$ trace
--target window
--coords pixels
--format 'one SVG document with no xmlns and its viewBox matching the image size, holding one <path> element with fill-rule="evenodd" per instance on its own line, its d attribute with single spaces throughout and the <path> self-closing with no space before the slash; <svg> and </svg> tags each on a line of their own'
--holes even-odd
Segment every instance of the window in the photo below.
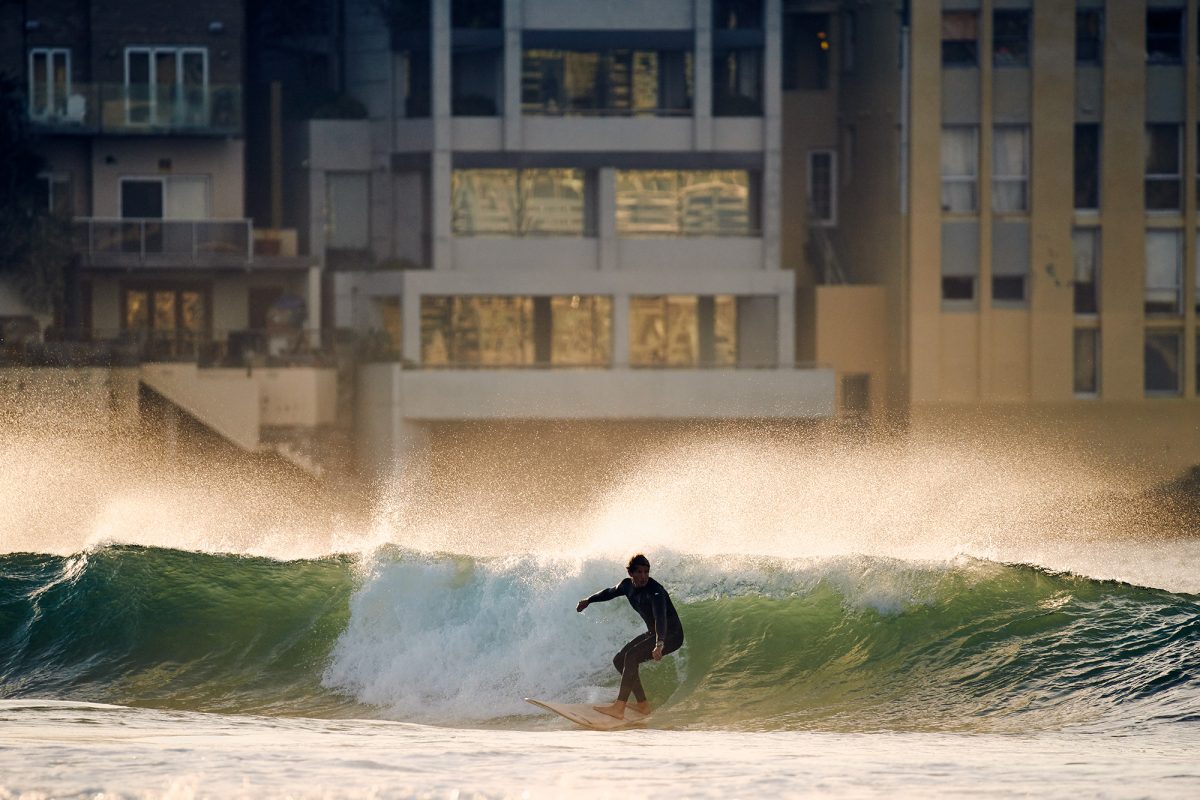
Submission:
<svg viewBox="0 0 1200 800">
<path fill-rule="evenodd" d="M 341 173 L 331 172 L 326 175 L 325 242 L 327 248 L 335 250 L 365 250 L 369 248 L 369 199 L 370 177 L 368 173 Z"/>
<path fill-rule="evenodd" d="M 993 275 L 992 282 L 992 300 L 998 304 L 1005 304 L 1024 303 L 1026 299 L 1026 275 Z"/>
<path fill-rule="evenodd" d="M 1074 340 L 1073 353 L 1074 357 L 1073 390 L 1077 396 L 1096 396 L 1099 392 L 1099 349 L 1100 343 L 1099 328 L 1076 328 L 1074 332 Z"/>
<path fill-rule="evenodd" d="M 942 129 L 941 150 L 942 197 L 942 211 L 950 213 L 971 213 L 977 210 L 978 149 L 977 142 L 977 128 L 972 126 L 949 126 Z"/>
<path fill-rule="evenodd" d="M 598 50 L 534 49 L 524 51 L 522 74 L 522 110 L 526 115 L 663 116 L 691 114 L 693 102 L 693 62 L 691 53 L 679 50 L 635 50 L 615 48 Z"/>
<path fill-rule="evenodd" d="M 503 50 L 496 48 L 455 48 L 451 58 L 452 82 L 451 108 L 454 116 L 492 117 L 500 113 L 503 93 Z"/>
<path fill-rule="evenodd" d="M 1145 206 L 1147 211 L 1177 211 L 1181 209 L 1182 153 L 1180 126 L 1173 124 L 1151 124 L 1146 127 L 1145 146 Z"/>
<path fill-rule="evenodd" d="M 1072 234 L 1074 268 L 1072 282 L 1074 293 L 1074 314 L 1095 315 L 1098 311 L 1098 272 L 1100 261 L 1100 228 L 1075 228 Z"/>
<path fill-rule="evenodd" d="M 1000 213 L 1028 212 L 1029 141 L 1028 128 L 1024 126 L 997 126 L 993 134 L 993 176 L 992 199 L 993 211 Z"/>
<path fill-rule="evenodd" d="M 451 23 L 453 29 L 497 29 L 503 27 L 503 0 L 453 0 L 451 7 Z"/>
<path fill-rule="evenodd" d="M 404 98 L 404 118 L 425 118 L 431 115 L 431 56 L 429 47 L 415 48 L 399 51 L 398 57 L 403 77 L 402 93 Z M 417 3 L 412 6 L 419 8 L 424 4 Z"/>
<path fill-rule="evenodd" d="M 1148 64 L 1178 64 L 1182 62 L 1183 46 L 1183 11 L 1179 9 L 1157 9 L 1148 9 L 1146 17 L 1146 60 Z"/>
<path fill-rule="evenodd" d="M 749 236 L 758 234 L 757 181 L 752 181 L 750 172 L 740 170 L 684 171 L 654 170 L 621 170 L 616 175 L 616 228 L 620 236 Z"/>
<path fill-rule="evenodd" d="M 1100 129 L 1098 124 L 1076 124 L 1074 132 L 1074 209 L 1079 210 L 1097 210 L 1100 206 L 1100 166 L 1101 162 L 1100 143 Z"/>
<path fill-rule="evenodd" d="M 455 235 L 546 236 L 588 236 L 588 180 L 584 171 L 576 169 L 465 169 L 452 172 L 452 229 Z"/>
<path fill-rule="evenodd" d="M 133 125 L 180 126 L 204 126 L 209 121 L 207 48 L 187 47 L 127 47 L 125 53 L 126 122 Z"/>
<path fill-rule="evenodd" d="M 671 296 L 635 296 L 630 298 L 630 365 L 635 366 L 735 366 L 738 358 L 737 333 L 737 299 L 730 295 L 705 296 L 675 295 Z"/>
<path fill-rule="evenodd" d="M 975 11 L 947 11 L 942 13 L 941 26 L 942 52 L 942 67 L 974 67 L 978 65 L 978 17 Z"/>
<path fill-rule="evenodd" d="M 829 88 L 829 63 L 830 57 L 829 14 L 786 14 L 784 18 L 783 47 L 783 90 L 825 90 Z"/>
<path fill-rule="evenodd" d="M 1101 65 L 1103 56 L 1103 12 L 1099 9 L 1078 9 L 1076 13 L 1076 65 Z"/>
<path fill-rule="evenodd" d="M 29 91 L 28 96 L 30 118 L 40 120 L 66 118 L 68 114 L 68 99 L 71 93 L 71 77 L 70 50 L 63 48 L 34 48 L 29 51 L 28 58 Z"/>
<path fill-rule="evenodd" d="M 1147 396 L 1176 396 L 1181 392 L 1182 352 L 1182 334 L 1176 331 L 1148 330 L 1145 335 L 1144 354 L 1144 390 Z"/>
<path fill-rule="evenodd" d="M 810 151 L 808 160 L 807 189 L 809 216 L 809 223 L 830 226 L 836 225 L 837 219 L 836 196 L 837 179 L 836 172 L 836 159 L 833 150 Z"/>
<path fill-rule="evenodd" d="M 611 336 L 612 300 L 608 296 L 567 295 L 563 296 L 422 296 L 421 301 L 421 347 L 423 364 L 439 366 L 520 366 L 538 363 L 562 366 L 605 366 L 611 363 Z"/>
<path fill-rule="evenodd" d="M 712 6 L 713 14 L 713 29 L 718 30 L 730 30 L 761 29 L 763 16 L 763 0 L 713 0 Z"/>
<path fill-rule="evenodd" d="M 39 206 L 59 215 L 68 216 L 72 214 L 74 205 L 71 190 L 70 175 L 61 173 L 41 173 L 39 177 L 38 187 L 39 195 L 37 202 Z"/>
<path fill-rule="evenodd" d="M 1146 257 L 1144 310 L 1147 315 L 1177 315 L 1181 313 L 1181 302 L 1183 254 L 1183 232 L 1170 230 L 1151 230 L 1146 233 Z"/>
<path fill-rule="evenodd" d="M 995 10 L 993 14 L 993 65 L 999 67 L 1025 67 L 1029 65 L 1030 36 L 1030 13 L 1025 10 Z"/>
<path fill-rule="evenodd" d="M 942 280 L 942 301 L 973 301 L 975 297 L 975 278 L 970 276 L 957 276 L 943 275 Z"/>
<path fill-rule="evenodd" d="M 163 177 L 122 177 L 119 182 L 121 218 L 184 220 L 202 220 L 210 218 L 209 179 L 205 176 L 172 176 Z"/>
<path fill-rule="evenodd" d="M 713 115 L 718 117 L 741 116 L 760 116 L 762 112 L 762 63 L 763 53 L 761 49 L 731 49 L 713 52 L 713 92 L 712 107 Z"/>
</svg>

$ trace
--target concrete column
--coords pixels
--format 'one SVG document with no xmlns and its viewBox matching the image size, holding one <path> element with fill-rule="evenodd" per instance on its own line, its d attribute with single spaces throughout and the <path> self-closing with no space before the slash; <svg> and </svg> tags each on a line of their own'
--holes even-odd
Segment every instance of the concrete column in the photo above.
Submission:
<svg viewBox="0 0 1200 800">
<path fill-rule="evenodd" d="M 523 0 L 507 0 L 504 4 L 504 61 L 503 136 L 503 145 L 505 150 L 521 150 L 522 146 L 521 75 L 522 71 L 522 44 L 521 35 L 523 15 Z"/>
<path fill-rule="evenodd" d="M 630 364 L 629 341 L 630 316 L 629 311 L 629 295 L 624 293 L 614 293 L 612 300 L 613 305 L 612 332 L 612 367 L 626 367 Z"/>
<path fill-rule="evenodd" d="M 694 20 L 695 36 L 693 62 L 693 148 L 700 151 L 711 150 L 713 141 L 712 128 L 712 9 L 711 0 L 694 0 Z"/>
<path fill-rule="evenodd" d="M 597 268 L 602 271 L 614 271 L 618 269 L 619 257 L 619 243 L 616 230 L 616 169 L 609 167 L 597 169 L 596 178 L 596 227 L 598 262 Z"/>
<path fill-rule="evenodd" d="M 421 362 L 421 354 L 420 295 L 405 282 L 401 297 L 402 305 L 401 315 L 402 333 L 402 359 L 415 365 Z"/>
<path fill-rule="evenodd" d="M 763 249 L 763 269 L 776 270 L 780 268 L 782 187 L 781 183 L 782 161 L 782 98 L 781 79 L 782 59 L 781 55 L 782 19 L 780 0 L 766 0 L 764 24 L 764 68 L 763 165 L 760 214 Z"/>
<path fill-rule="evenodd" d="M 452 269 L 451 238 L 451 210 L 450 183 L 452 164 L 451 70 L 451 33 L 450 4 L 434 0 L 430 0 L 432 27 L 431 47 L 433 151 L 431 155 L 432 245 L 433 269 Z"/>
</svg>

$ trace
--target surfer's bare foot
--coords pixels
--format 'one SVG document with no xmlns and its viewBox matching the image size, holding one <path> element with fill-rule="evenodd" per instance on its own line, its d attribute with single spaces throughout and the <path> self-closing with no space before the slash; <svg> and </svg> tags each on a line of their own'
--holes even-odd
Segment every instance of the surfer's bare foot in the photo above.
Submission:
<svg viewBox="0 0 1200 800">
<path fill-rule="evenodd" d="M 632 703 L 629 707 L 643 715 L 649 715 L 651 709 L 649 701 L 636 702 Z"/>
<path fill-rule="evenodd" d="M 618 700 L 609 705 L 605 706 L 593 706 L 594 710 L 613 717 L 617 719 L 623 719 L 626 702 Z"/>
</svg>

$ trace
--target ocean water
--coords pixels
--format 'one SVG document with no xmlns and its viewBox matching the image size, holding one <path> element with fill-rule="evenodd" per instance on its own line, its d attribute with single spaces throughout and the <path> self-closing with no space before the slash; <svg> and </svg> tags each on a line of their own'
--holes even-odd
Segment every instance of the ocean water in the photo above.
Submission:
<svg viewBox="0 0 1200 800">
<path fill-rule="evenodd" d="M 666 469 L 633 475 L 572 515 L 539 515 L 520 497 L 497 512 L 496 495 L 433 499 L 400 480 L 366 527 L 265 509 L 232 484 L 140 479 L 104 453 L 63 471 L 44 451 L 11 444 L 6 464 L 70 490 L 59 503 L 45 493 L 0 489 L 9 510 L 0 530 L 0 798 L 507 797 L 1005 796 L 1200 797 L 1200 540 L 1186 522 L 1146 525 L 1146 496 L 1088 483 L 1065 488 L 1060 475 L 962 453 L 846 455 L 838 466 L 759 445 L 677 452 Z M 640 624 L 623 600 L 574 611 L 576 600 L 620 579 L 624 559 L 644 548 L 679 609 L 688 639 L 682 651 L 642 670 L 656 712 L 645 728 L 608 733 L 589 732 L 522 702 L 526 696 L 586 703 L 612 699 L 619 679 L 608 660 Z M 979 498 L 978 488 L 990 474 L 1004 490 Z"/>
</svg>

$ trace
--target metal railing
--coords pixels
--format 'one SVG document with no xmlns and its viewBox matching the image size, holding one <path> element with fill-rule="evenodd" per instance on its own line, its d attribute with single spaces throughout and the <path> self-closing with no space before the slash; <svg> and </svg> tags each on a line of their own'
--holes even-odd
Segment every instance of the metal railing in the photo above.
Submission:
<svg viewBox="0 0 1200 800">
<path fill-rule="evenodd" d="M 122 267 L 141 266 L 235 266 L 251 264 L 254 259 L 254 241 L 252 220 L 246 219 L 171 220 L 154 218 L 113 218 L 81 217 L 74 220 L 75 249 L 83 258 L 85 265 Z"/>
<path fill-rule="evenodd" d="M 243 129 L 242 106 L 243 87 L 239 84 L 210 84 L 199 86 L 102 83 L 72 83 L 69 90 L 63 87 L 60 95 L 41 99 L 38 106 L 28 104 L 29 119 L 36 129 L 47 132 L 62 133 L 133 135 L 174 133 L 208 136 L 241 136 Z"/>
</svg>

